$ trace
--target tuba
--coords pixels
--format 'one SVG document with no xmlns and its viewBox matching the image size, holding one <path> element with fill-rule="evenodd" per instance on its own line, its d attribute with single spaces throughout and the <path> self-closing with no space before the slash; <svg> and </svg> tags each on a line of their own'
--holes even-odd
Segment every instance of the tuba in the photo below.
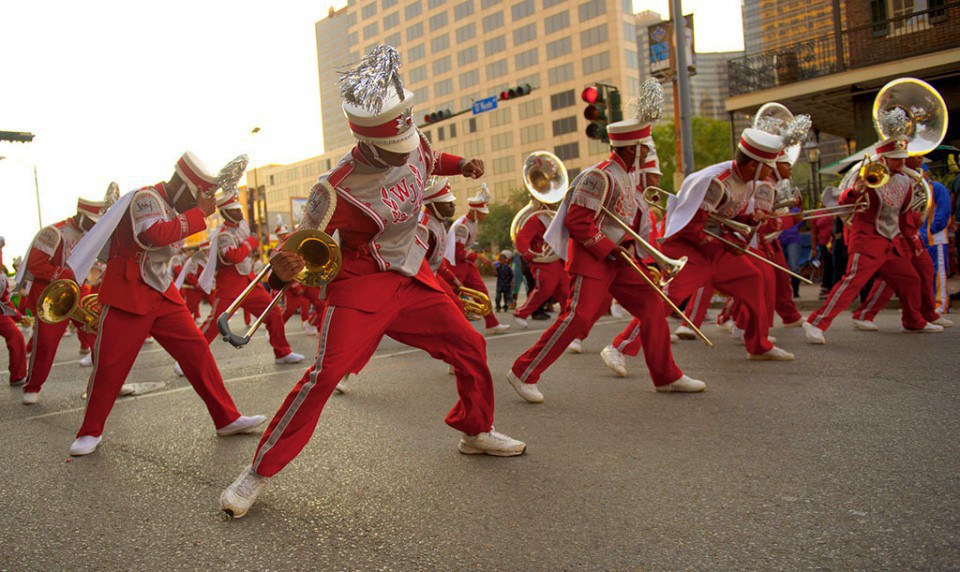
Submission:
<svg viewBox="0 0 960 572">
<path fill-rule="evenodd" d="M 90 332 L 97 332 L 102 309 L 96 294 L 80 297 L 80 287 L 75 281 L 67 279 L 59 279 L 49 284 L 41 293 L 37 303 L 37 316 L 40 321 L 50 324 L 55 324 L 71 318 L 81 323 L 84 330 Z"/>
<path fill-rule="evenodd" d="M 769 102 L 760 107 L 752 123 L 752 127 L 773 134 L 780 135 L 785 127 L 791 124 L 795 119 L 794 114 L 782 104 L 775 102 Z M 791 164 L 795 164 L 801 152 L 801 142 L 798 142 L 784 149 L 784 151 Z"/>
<path fill-rule="evenodd" d="M 888 83 L 878 92 L 873 105 L 872 116 L 875 129 L 882 139 L 887 139 L 901 132 L 909 141 L 907 150 L 911 156 L 923 155 L 937 148 L 945 137 L 947 129 L 947 107 L 941 95 L 926 82 L 913 78 L 901 78 Z M 902 118 L 895 120 L 889 119 L 893 112 L 902 112 Z"/>
<path fill-rule="evenodd" d="M 567 172 L 564 163 L 552 153 L 545 151 L 539 151 L 529 154 L 524 162 L 523 173 L 524 184 L 531 196 L 531 201 L 518 212 L 511 223 L 510 230 L 511 239 L 516 247 L 516 238 L 519 231 L 531 218 L 543 215 L 551 221 L 555 215 L 555 211 L 552 207 L 562 201 L 569 183 Z M 548 245 L 544 244 L 543 251 L 535 255 L 533 261 L 539 263 L 547 263 L 559 260 L 559 256 Z M 549 227 L 549 220 L 544 224 Z"/>
<path fill-rule="evenodd" d="M 482 292 L 462 286 L 457 289 L 457 294 L 463 305 L 466 313 L 482 317 L 489 315 L 493 311 L 493 307 L 489 297 Z"/>
</svg>

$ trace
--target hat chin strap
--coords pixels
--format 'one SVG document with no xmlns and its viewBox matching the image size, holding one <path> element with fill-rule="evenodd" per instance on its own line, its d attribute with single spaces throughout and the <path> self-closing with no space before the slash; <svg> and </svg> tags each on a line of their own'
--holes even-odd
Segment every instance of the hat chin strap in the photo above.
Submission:
<svg viewBox="0 0 960 572">
<path fill-rule="evenodd" d="M 185 189 L 189 189 L 185 182 L 181 182 L 181 185 L 173 195 L 171 201 L 171 205 L 176 205 Z"/>
</svg>

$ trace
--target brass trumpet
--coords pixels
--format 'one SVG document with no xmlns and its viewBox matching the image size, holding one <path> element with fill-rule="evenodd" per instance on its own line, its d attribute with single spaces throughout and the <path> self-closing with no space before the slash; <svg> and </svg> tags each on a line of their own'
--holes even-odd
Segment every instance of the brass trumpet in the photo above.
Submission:
<svg viewBox="0 0 960 572">
<path fill-rule="evenodd" d="M 100 305 L 96 294 L 79 297 L 80 287 L 75 281 L 67 279 L 59 279 L 49 284 L 41 293 L 37 303 L 37 318 L 44 323 L 53 324 L 59 323 L 69 319 L 77 320 L 85 331 L 93 332 L 97 331 L 102 309 Z"/>
<path fill-rule="evenodd" d="M 315 287 L 329 283 L 339 272 L 342 260 L 340 249 L 332 237 L 321 231 L 312 229 L 303 229 L 292 234 L 284 244 L 282 250 L 295 252 L 305 260 L 304 269 L 293 279 L 302 284 Z M 238 336 L 230 330 L 229 320 L 243 302 L 268 274 L 272 267 L 269 262 L 244 290 L 218 318 L 217 326 L 225 341 L 238 348 L 247 344 L 270 312 L 276 305 L 285 292 L 289 284 L 285 285 L 273 298 L 261 315 L 257 317 L 243 336 Z"/>
<path fill-rule="evenodd" d="M 890 171 L 886 166 L 872 159 L 868 155 L 861 166 L 859 172 L 859 176 L 869 188 L 878 188 L 888 184 L 890 177 Z"/>
<path fill-rule="evenodd" d="M 483 317 L 488 315 L 493 311 L 493 307 L 489 297 L 482 292 L 462 286 L 460 286 L 457 291 L 458 296 L 462 303 L 467 314 L 471 314 Z"/>
</svg>

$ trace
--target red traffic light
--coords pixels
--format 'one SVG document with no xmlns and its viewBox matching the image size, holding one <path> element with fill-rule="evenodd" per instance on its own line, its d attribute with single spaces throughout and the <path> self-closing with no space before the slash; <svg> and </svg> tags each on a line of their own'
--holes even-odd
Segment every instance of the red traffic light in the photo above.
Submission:
<svg viewBox="0 0 960 572">
<path fill-rule="evenodd" d="M 585 108 L 583 116 L 587 119 L 591 121 L 602 121 L 606 119 L 605 111 L 603 106 L 598 104 L 591 104 Z"/>
<path fill-rule="evenodd" d="M 520 86 L 514 87 L 507 90 L 501 91 L 498 98 L 500 101 L 507 100 L 527 95 L 533 90 L 530 84 L 525 84 Z"/>
<path fill-rule="evenodd" d="M 581 94 L 582 101 L 592 104 L 602 100 L 600 92 L 596 87 L 591 86 L 584 89 Z"/>
</svg>

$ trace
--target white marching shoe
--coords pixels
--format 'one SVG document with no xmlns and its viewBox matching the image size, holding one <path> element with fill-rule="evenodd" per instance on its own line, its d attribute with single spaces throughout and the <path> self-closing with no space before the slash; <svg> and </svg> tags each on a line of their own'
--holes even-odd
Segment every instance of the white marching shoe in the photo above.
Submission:
<svg viewBox="0 0 960 572">
<path fill-rule="evenodd" d="M 179 363 L 177 362 L 176 361 L 174 368 L 173 367 L 175 374 L 179 377 L 185 377 L 185 375 Z"/>
<path fill-rule="evenodd" d="M 803 324 L 803 329 L 807 340 L 810 344 L 819 345 L 826 344 L 826 340 L 824 335 L 824 331 L 817 327 L 812 325 L 810 322 L 805 321 Z"/>
<path fill-rule="evenodd" d="M 932 323 L 941 327 L 946 328 L 954 327 L 954 322 L 943 316 L 941 316 Z"/>
<path fill-rule="evenodd" d="M 788 328 L 796 328 L 801 327 L 805 320 L 805 318 L 801 316 L 800 318 L 792 322 L 783 322 L 781 327 Z"/>
<path fill-rule="evenodd" d="M 568 346 L 566 351 L 570 353 L 577 354 L 582 354 L 582 340 L 575 338 Z"/>
<path fill-rule="evenodd" d="M 223 437 L 233 435 L 247 431 L 256 427 L 266 422 L 266 417 L 262 415 L 256 415 L 252 416 L 241 416 L 226 426 L 215 430 L 218 436 Z"/>
<path fill-rule="evenodd" d="M 681 338 L 676 334 L 671 334 L 671 344 L 679 342 Z"/>
<path fill-rule="evenodd" d="M 852 323 L 855 329 L 861 331 L 879 331 L 879 326 L 874 322 L 869 320 L 865 320 L 853 319 Z"/>
<path fill-rule="evenodd" d="M 285 356 L 275 359 L 275 364 L 279 365 L 288 364 L 296 364 L 304 361 L 305 357 L 302 355 L 292 352 L 291 352 Z"/>
<path fill-rule="evenodd" d="M 685 340 L 695 340 L 697 337 L 693 329 L 684 324 L 679 325 L 673 333 L 680 339 Z"/>
<path fill-rule="evenodd" d="M 79 361 L 79 365 L 82 367 L 92 367 L 93 364 L 92 353 L 86 353 Z"/>
<path fill-rule="evenodd" d="M 306 334 L 313 336 L 318 335 L 318 331 L 315 326 L 308 322 L 303 322 L 303 329 Z"/>
<path fill-rule="evenodd" d="M 629 315 L 626 311 L 618 302 L 614 301 L 611 305 L 610 310 L 611 316 L 617 319 L 624 319 Z"/>
<path fill-rule="evenodd" d="M 506 379 L 515 390 L 521 398 L 530 403 L 542 403 L 544 400 L 542 393 L 537 389 L 536 384 L 527 384 L 520 380 L 512 371 L 508 371 Z"/>
<path fill-rule="evenodd" d="M 520 327 L 525 329 L 529 327 L 529 323 L 526 319 L 514 316 L 514 320 L 516 324 Z"/>
<path fill-rule="evenodd" d="M 347 373 L 337 384 L 333 390 L 338 394 L 342 394 L 346 393 L 347 388 L 346 384 L 352 374 Z"/>
<path fill-rule="evenodd" d="M 728 319 L 724 321 L 717 323 L 717 327 L 723 330 L 730 331 L 734 326 L 733 320 Z"/>
<path fill-rule="evenodd" d="M 901 331 L 904 333 L 941 333 L 945 329 L 941 326 L 930 323 L 925 323 L 924 327 L 920 329 L 915 330 L 911 330 L 901 327 Z"/>
<path fill-rule="evenodd" d="M 136 392 L 136 386 L 129 384 L 125 384 L 120 387 L 119 395 L 120 397 L 134 395 Z"/>
<path fill-rule="evenodd" d="M 499 324 L 490 328 L 486 328 L 485 333 L 491 335 L 495 335 L 503 333 L 509 330 L 512 327 L 508 324 Z"/>
<path fill-rule="evenodd" d="M 463 434 L 457 449 L 463 454 L 486 454 L 494 456 L 516 456 L 524 453 L 526 446 L 524 442 L 512 438 L 506 435 L 496 432 L 492 426 L 490 431 L 472 435 Z"/>
<path fill-rule="evenodd" d="M 102 441 L 102 436 L 92 437 L 94 436 L 83 436 L 76 439 L 69 449 L 69 454 L 72 456 L 82 456 L 90 454 L 94 452 Z"/>
<path fill-rule="evenodd" d="M 748 357 L 749 360 L 758 361 L 791 361 L 795 360 L 795 355 L 792 353 L 775 346 L 763 354 L 750 354 Z"/>
<path fill-rule="evenodd" d="M 679 379 L 667 385 L 654 387 L 657 392 L 681 392 L 690 393 L 701 392 L 705 390 L 706 384 L 702 381 L 691 378 L 686 375 L 682 375 Z"/>
<path fill-rule="evenodd" d="M 15 380 L 11 380 L 9 384 L 10 387 L 19 387 L 25 385 L 27 381 L 27 377 L 25 377 Z"/>
<path fill-rule="evenodd" d="M 33 405 L 37 403 L 39 399 L 39 392 L 25 392 L 22 396 L 22 404 L 27 405 Z"/>
<path fill-rule="evenodd" d="M 254 472 L 251 467 L 246 467 L 235 481 L 222 492 L 220 499 L 221 509 L 233 518 L 241 518 L 249 511 L 266 485 L 268 479 Z"/>
<path fill-rule="evenodd" d="M 607 345 L 600 353 L 601 359 L 606 366 L 617 374 L 617 376 L 625 378 L 629 375 L 626 367 L 625 355 L 612 345 Z"/>
<path fill-rule="evenodd" d="M 730 330 L 730 336 L 736 344 L 741 345 L 745 345 L 745 338 L 744 340 L 745 330 L 733 325 Z"/>
<path fill-rule="evenodd" d="M 144 340 L 145 345 L 146 344 L 151 344 L 155 343 L 155 340 L 151 335 Z"/>
</svg>

